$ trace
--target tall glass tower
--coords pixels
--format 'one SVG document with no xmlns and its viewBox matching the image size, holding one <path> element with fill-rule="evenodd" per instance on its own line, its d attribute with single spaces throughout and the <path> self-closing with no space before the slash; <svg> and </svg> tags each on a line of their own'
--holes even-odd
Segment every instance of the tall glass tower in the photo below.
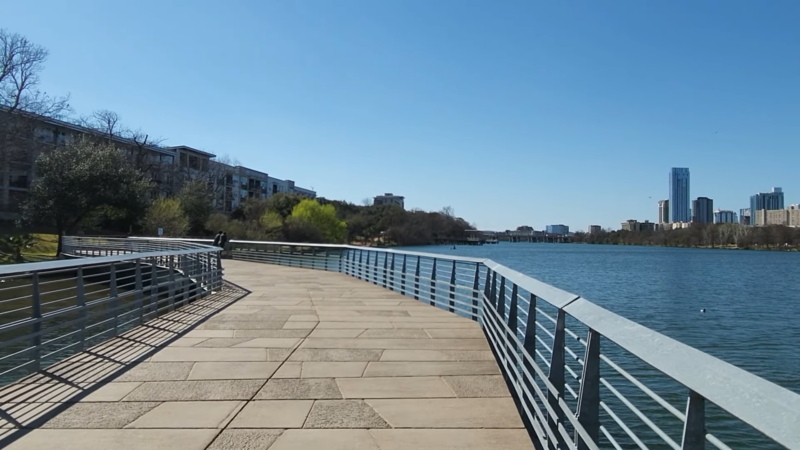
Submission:
<svg viewBox="0 0 800 450">
<path fill-rule="evenodd" d="M 674 223 L 677 222 L 691 222 L 690 203 L 690 173 L 688 168 L 672 168 L 670 172 L 669 181 L 669 205 L 670 221 Z"/>
</svg>

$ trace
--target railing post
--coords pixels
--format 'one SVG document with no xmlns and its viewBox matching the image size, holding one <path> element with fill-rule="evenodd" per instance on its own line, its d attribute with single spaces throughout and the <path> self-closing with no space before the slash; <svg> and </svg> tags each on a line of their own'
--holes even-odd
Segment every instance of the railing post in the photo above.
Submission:
<svg viewBox="0 0 800 450">
<path fill-rule="evenodd" d="M 599 443 L 600 427 L 599 415 L 600 407 L 600 335 L 596 331 L 589 329 L 580 386 L 576 415 L 578 420 L 595 445 Z M 575 435 L 575 441 L 579 450 L 589 450 L 588 446 L 576 430 Z"/>
<path fill-rule="evenodd" d="M 497 301 L 496 308 L 499 316 L 501 320 L 505 320 L 506 294 L 506 280 L 504 276 L 501 276 L 500 288 L 497 294 Z"/>
<path fill-rule="evenodd" d="M 342 251 L 338 252 L 338 271 L 339 273 L 343 273 L 343 268 L 342 255 Z M 347 251 L 346 249 L 345 251 Z"/>
<path fill-rule="evenodd" d="M 138 311 L 139 315 L 139 322 L 140 324 L 144 323 L 143 316 L 143 289 L 142 276 L 141 259 L 137 257 L 135 264 L 135 289 L 136 307 Z M 188 273 L 189 272 L 185 271 L 184 275 L 188 277 Z"/>
<path fill-rule="evenodd" d="M 681 450 L 705 450 L 705 438 L 706 434 L 705 425 L 705 399 L 699 394 L 690 390 L 686 410 L 686 420 L 683 432 Z"/>
<path fill-rule="evenodd" d="M 42 340 L 41 331 L 41 325 L 42 316 L 40 295 L 39 274 L 38 272 L 32 272 L 32 304 L 31 319 L 33 320 L 32 327 L 32 340 L 31 344 L 33 353 L 32 358 L 34 371 L 39 371 L 41 368 L 41 344 Z"/>
<path fill-rule="evenodd" d="M 109 294 L 110 298 L 110 302 L 109 304 L 111 309 L 113 329 L 114 329 L 114 336 L 118 336 L 118 315 L 119 317 L 118 304 L 117 279 L 116 272 L 116 264 L 111 262 L 110 269 Z"/>
<path fill-rule="evenodd" d="M 388 253 L 384 252 L 383 253 L 384 260 L 383 269 L 383 287 L 386 288 L 387 286 L 387 278 L 388 258 Z"/>
<path fill-rule="evenodd" d="M 496 272 L 492 272 L 492 278 L 489 299 L 490 302 L 496 309 L 497 305 L 497 274 Z"/>
<path fill-rule="evenodd" d="M 85 302 L 85 289 L 83 275 L 83 267 L 78 267 L 76 279 L 76 305 L 79 309 L 79 321 L 80 327 L 79 336 L 80 344 L 79 348 L 83 351 L 85 348 L 85 334 L 87 318 L 87 312 Z"/>
<path fill-rule="evenodd" d="M 473 320 L 478 321 L 478 316 L 479 296 L 478 292 L 480 284 L 479 285 L 480 269 L 480 264 L 476 263 L 476 265 L 473 283 L 472 304 L 472 310 Z"/>
<path fill-rule="evenodd" d="M 378 264 L 379 254 L 376 250 L 373 255 L 375 255 L 373 265 L 373 277 L 372 281 L 374 285 L 378 285 Z"/>
<path fill-rule="evenodd" d="M 516 357 L 519 357 L 518 347 L 515 339 L 517 334 L 518 323 L 518 319 L 517 315 L 518 311 L 518 286 L 512 282 L 512 294 L 509 308 L 509 312 L 507 324 L 511 334 L 506 336 L 510 349 L 514 356 L 514 358 L 509 357 L 507 360 L 507 366 L 508 380 L 511 380 L 511 375 L 516 371 Z M 519 398 L 519 394 L 520 390 L 518 385 L 522 380 L 514 380 L 518 384 L 514 386 L 515 394 L 514 399 L 519 412 L 524 415 Z M 520 378 L 525 377 L 520 370 Z"/>
<path fill-rule="evenodd" d="M 216 273 L 215 278 L 217 281 L 217 288 L 221 290 L 223 285 L 222 281 L 223 273 L 221 261 L 221 250 L 214 252 L 216 256 Z"/>
<path fill-rule="evenodd" d="M 524 352 L 528 354 L 534 362 L 536 358 L 535 347 L 536 343 L 535 334 L 536 330 L 536 299 L 535 295 L 531 293 L 529 299 L 529 306 L 523 343 Z M 523 358 L 523 367 L 531 377 L 529 378 L 523 374 L 522 380 L 529 392 L 534 392 L 533 386 L 536 374 L 532 365 L 527 358 Z M 536 436 L 533 425 L 526 414 L 520 414 L 536 449 L 540 449 L 539 440 L 539 436 Z M 525 403 L 529 410 L 533 410 L 533 405 L 527 396 L 522 396 L 521 401 Z M 541 424 L 543 428 L 546 425 Z"/>
<path fill-rule="evenodd" d="M 393 292 L 394 291 L 395 283 L 395 256 L 396 256 L 393 252 L 392 255 L 390 269 L 390 288 Z"/>
<path fill-rule="evenodd" d="M 169 276 L 168 282 L 169 284 L 168 297 L 169 295 L 168 303 L 169 301 L 169 311 L 173 311 L 174 309 L 175 286 L 174 263 L 174 256 L 169 256 L 168 264 Z M 214 276 L 214 282 L 216 287 L 216 276 Z"/>
<path fill-rule="evenodd" d="M 414 291 L 414 296 L 415 300 L 419 300 L 419 289 L 420 267 L 420 256 L 417 256 L 417 259 L 415 268 Z"/>
<path fill-rule="evenodd" d="M 405 296 L 406 294 L 406 281 L 407 259 L 407 255 L 404 254 L 403 257 L 401 271 L 401 294 Z"/>
<path fill-rule="evenodd" d="M 430 288 L 430 305 L 434 307 L 436 303 L 435 294 L 436 281 L 437 263 L 437 259 L 433 257 L 433 262 L 431 271 Z"/>
<path fill-rule="evenodd" d="M 158 292 L 157 279 L 157 266 L 155 258 L 151 258 L 150 302 L 150 312 L 155 318 L 157 315 Z M 202 283 L 202 275 L 197 278 L 197 283 L 200 284 Z M 198 254 L 198 263 L 200 262 Z"/>
<path fill-rule="evenodd" d="M 558 443 L 550 443 L 553 448 L 565 448 L 565 443 L 561 434 L 558 430 L 558 424 L 563 422 L 564 414 L 559 404 L 558 399 L 563 397 L 564 393 L 565 379 L 564 368 L 565 362 L 564 358 L 565 352 L 565 311 L 559 310 L 557 315 L 556 328 L 554 334 L 552 353 L 548 378 L 550 382 L 556 389 L 557 395 L 548 390 L 548 402 L 551 408 L 557 412 L 555 417 L 548 413 L 548 425 L 557 439 Z"/>
<path fill-rule="evenodd" d="M 363 264 L 362 266 L 363 260 L 363 250 L 359 249 L 358 271 L 358 279 L 362 281 L 362 270 Z"/>
<path fill-rule="evenodd" d="M 450 290 L 449 299 L 450 297 L 449 304 L 449 312 L 455 312 L 455 298 L 456 276 L 456 262 L 457 261 L 453 260 L 450 279 L 450 283 L 449 292 Z"/>
</svg>

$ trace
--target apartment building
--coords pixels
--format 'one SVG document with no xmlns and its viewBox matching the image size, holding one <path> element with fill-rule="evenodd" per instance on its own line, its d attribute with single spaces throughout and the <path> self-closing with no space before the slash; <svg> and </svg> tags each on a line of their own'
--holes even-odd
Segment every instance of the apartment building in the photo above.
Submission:
<svg viewBox="0 0 800 450">
<path fill-rule="evenodd" d="M 621 223 L 621 230 L 628 231 L 655 231 L 657 227 L 655 226 L 658 224 L 646 220 L 643 222 L 639 222 L 638 220 L 630 219 Z"/>
<path fill-rule="evenodd" d="M 547 225 L 546 227 L 546 231 L 548 234 L 552 234 L 565 235 L 569 234 L 569 227 L 565 225 L 561 224 L 557 224 L 555 225 Z"/>
<path fill-rule="evenodd" d="M 174 149 L 142 144 L 131 139 L 110 134 L 64 121 L 17 112 L 11 113 L 0 111 L 1 136 L 0 167 L 0 220 L 13 220 L 18 217 L 19 207 L 26 198 L 31 184 L 35 176 L 35 161 L 42 152 L 72 142 L 80 136 L 86 135 L 99 139 L 108 139 L 130 157 L 131 161 L 147 173 L 154 184 L 153 197 L 170 195 L 176 191 L 176 163 L 178 155 Z M 208 156 L 198 155 L 202 159 L 208 160 Z M 198 160 L 197 164 L 202 166 L 203 162 Z"/>
<path fill-rule="evenodd" d="M 373 205 L 397 205 L 404 209 L 404 197 L 402 196 L 393 195 L 392 193 L 386 193 L 383 195 L 375 196 L 373 200 Z"/>
<path fill-rule="evenodd" d="M 315 199 L 316 191 L 296 186 L 293 180 L 282 180 L 271 177 L 266 173 L 242 166 L 232 166 L 215 161 L 215 154 L 184 145 L 164 147 L 156 145 L 144 145 L 134 140 L 64 121 L 19 113 L 10 113 L 0 110 L 0 220 L 13 220 L 18 218 L 19 209 L 35 176 L 34 169 L 35 160 L 42 151 L 64 145 L 81 136 L 89 136 L 99 139 L 110 139 L 114 145 L 131 157 L 132 162 L 149 175 L 154 185 L 152 197 L 175 195 L 183 183 L 190 180 L 205 180 L 212 190 L 215 210 L 231 213 L 245 198 L 266 198 L 277 192 L 294 193 Z"/>
<path fill-rule="evenodd" d="M 602 230 L 601 226 L 599 225 L 590 225 L 588 229 L 589 234 L 599 234 Z"/>
</svg>

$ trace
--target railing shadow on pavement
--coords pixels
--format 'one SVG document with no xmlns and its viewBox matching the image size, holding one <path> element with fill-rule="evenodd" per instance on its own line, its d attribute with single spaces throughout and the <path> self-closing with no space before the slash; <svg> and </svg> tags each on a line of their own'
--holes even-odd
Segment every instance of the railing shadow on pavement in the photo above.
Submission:
<svg viewBox="0 0 800 450">
<path fill-rule="evenodd" d="M 146 360 L 157 351 L 173 342 L 203 323 L 217 312 L 249 294 L 249 291 L 226 281 L 223 288 L 211 295 L 147 322 L 100 344 L 69 357 L 18 381 L 0 388 L 0 449 L 17 440 L 32 430 L 38 428 L 66 409 L 90 395 L 107 383 L 115 380 L 137 364 Z"/>
</svg>

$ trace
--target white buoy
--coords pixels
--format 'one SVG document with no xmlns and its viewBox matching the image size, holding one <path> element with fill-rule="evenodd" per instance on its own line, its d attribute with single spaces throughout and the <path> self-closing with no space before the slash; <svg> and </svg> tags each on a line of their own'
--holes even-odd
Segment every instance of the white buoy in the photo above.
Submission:
<svg viewBox="0 0 800 450">
<path fill-rule="evenodd" d="M 707 311 L 705 310 L 707 309 L 704 308 L 700 309 L 701 314 L 702 313 L 704 313 Z"/>
</svg>

